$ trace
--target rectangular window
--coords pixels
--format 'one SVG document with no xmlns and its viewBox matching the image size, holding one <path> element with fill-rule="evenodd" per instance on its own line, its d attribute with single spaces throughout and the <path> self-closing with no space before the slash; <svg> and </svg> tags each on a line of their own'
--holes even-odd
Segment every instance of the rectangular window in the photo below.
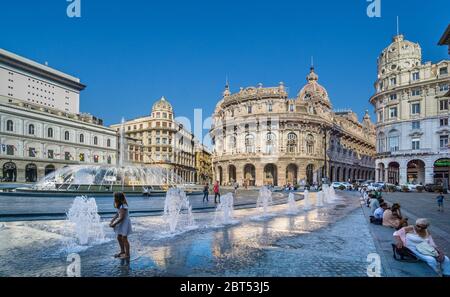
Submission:
<svg viewBox="0 0 450 297">
<path fill-rule="evenodd" d="M 391 136 L 393 137 L 389 137 L 389 148 L 391 152 L 396 151 L 400 150 L 399 149 L 399 137 L 397 136 Z"/>
<path fill-rule="evenodd" d="M 444 135 L 440 136 L 440 148 L 447 148 L 448 146 L 448 135 Z"/>
<path fill-rule="evenodd" d="M 12 145 L 6 145 L 6 151 L 7 155 L 14 155 L 14 153 L 15 147 Z"/>
<path fill-rule="evenodd" d="M 249 114 L 252 113 L 252 106 L 249 105 L 247 108 L 247 111 Z"/>
<path fill-rule="evenodd" d="M 390 100 L 396 100 L 397 98 L 397 94 L 395 93 L 390 95 Z"/>
<path fill-rule="evenodd" d="M 412 150 L 419 150 L 420 148 L 420 139 L 412 139 Z"/>
<path fill-rule="evenodd" d="M 448 91 L 449 89 L 449 85 L 447 84 L 442 84 L 439 86 L 439 90 L 442 92 Z"/>
<path fill-rule="evenodd" d="M 395 86 L 396 84 L 396 78 L 391 78 L 390 80 L 390 84 L 391 86 Z"/>
<path fill-rule="evenodd" d="M 397 116 L 397 107 L 392 107 L 390 108 L 389 109 L 389 117 L 392 118 L 396 118 Z"/>
<path fill-rule="evenodd" d="M 412 103 L 411 106 L 411 114 L 415 115 L 420 114 L 420 103 Z"/>
<path fill-rule="evenodd" d="M 49 159 L 53 159 L 54 157 L 54 151 L 52 150 L 48 150 L 47 155 L 47 156 Z"/>
<path fill-rule="evenodd" d="M 443 67 L 439 69 L 439 73 L 440 75 L 444 75 L 448 74 L 448 69 L 447 67 Z"/>
<path fill-rule="evenodd" d="M 36 153 L 35 148 L 31 148 L 31 146 L 28 151 L 29 151 L 29 157 L 36 157 Z"/>
<path fill-rule="evenodd" d="M 383 111 L 380 111 L 378 114 L 378 120 L 379 122 L 383 122 L 384 120 Z"/>
<path fill-rule="evenodd" d="M 294 110 L 294 105 L 292 104 L 290 104 L 289 107 L 290 112 L 293 112 Z"/>
<path fill-rule="evenodd" d="M 439 110 L 442 111 L 447 111 L 448 109 L 448 100 L 441 100 L 439 103 Z"/>
<path fill-rule="evenodd" d="M 273 107 L 272 103 L 269 103 L 268 106 L 268 112 L 272 112 L 273 108 Z"/>
<path fill-rule="evenodd" d="M 448 118 L 441 118 L 440 121 L 440 125 L 441 127 L 446 126 L 448 126 Z"/>
<path fill-rule="evenodd" d="M 413 89 L 411 93 L 412 96 L 420 96 L 421 92 L 420 89 Z"/>
<path fill-rule="evenodd" d="M 420 121 L 413 121 L 412 124 L 412 129 L 420 129 Z"/>
<path fill-rule="evenodd" d="M 419 72 L 414 72 L 416 73 L 412 73 L 412 77 L 413 81 L 416 81 L 420 79 L 420 75 Z"/>
</svg>

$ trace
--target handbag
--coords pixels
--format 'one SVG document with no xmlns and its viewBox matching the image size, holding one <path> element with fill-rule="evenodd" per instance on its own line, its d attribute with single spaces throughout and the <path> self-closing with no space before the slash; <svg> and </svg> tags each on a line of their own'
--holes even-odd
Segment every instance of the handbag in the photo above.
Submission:
<svg viewBox="0 0 450 297">
<path fill-rule="evenodd" d="M 418 252 L 424 255 L 435 257 L 438 257 L 439 255 L 436 249 L 432 246 L 426 242 L 425 241 L 416 245 L 416 248 Z"/>
</svg>

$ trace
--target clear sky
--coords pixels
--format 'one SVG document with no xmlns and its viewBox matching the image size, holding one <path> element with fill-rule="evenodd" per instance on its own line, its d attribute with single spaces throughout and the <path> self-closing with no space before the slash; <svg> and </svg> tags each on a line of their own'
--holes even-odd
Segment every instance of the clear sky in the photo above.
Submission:
<svg viewBox="0 0 450 297">
<path fill-rule="evenodd" d="M 239 91 L 239 87 L 254 86 L 261 82 L 266 86 L 276 86 L 282 80 L 289 89 L 290 96 L 294 97 L 303 85 L 313 56 L 320 83 L 327 88 L 334 108 L 351 108 L 361 117 L 365 109 L 373 110 L 368 101 L 374 90 L 373 85 L 376 78 L 376 58 L 391 41 L 396 32 L 396 15 L 400 17 L 400 31 L 409 40 L 421 43 L 424 61 L 437 61 L 448 58 L 447 48 L 436 45 L 450 20 L 450 0 L 381 0 L 381 18 L 368 18 L 366 8 L 370 3 L 365 0 L 318 0 L 312 1 L 290 0 L 241 0 L 177 1 L 127 0 L 81 0 L 81 18 L 68 18 L 66 14 L 67 0 L 30 0 L 10 1 L 2 0 L 0 6 L 1 48 L 42 63 L 48 60 L 49 66 L 80 78 L 87 87 L 81 94 L 81 110 L 103 118 L 106 124 L 118 123 L 123 116 L 127 119 L 149 114 L 153 102 L 164 95 L 174 106 L 176 115 L 192 118 L 194 108 L 202 108 L 204 118 L 210 115 L 221 96 L 227 74 L 233 92 Z"/>
</svg>

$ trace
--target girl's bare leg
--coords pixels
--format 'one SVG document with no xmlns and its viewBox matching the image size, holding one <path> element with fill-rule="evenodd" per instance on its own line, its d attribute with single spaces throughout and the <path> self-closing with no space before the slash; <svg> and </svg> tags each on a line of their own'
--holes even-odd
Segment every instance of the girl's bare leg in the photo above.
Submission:
<svg viewBox="0 0 450 297">
<path fill-rule="evenodd" d="M 122 254 L 125 253 L 125 249 L 123 239 L 127 237 L 123 237 L 122 235 L 118 235 L 117 238 L 120 248 L 120 251 Z"/>
<path fill-rule="evenodd" d="M 127 236 L 122 236 L 122 241 L 123 243 L 125 256 L 128 257 L 130 256 L 130 246 L 129 242 L 127 238 Z"/>
</svg>

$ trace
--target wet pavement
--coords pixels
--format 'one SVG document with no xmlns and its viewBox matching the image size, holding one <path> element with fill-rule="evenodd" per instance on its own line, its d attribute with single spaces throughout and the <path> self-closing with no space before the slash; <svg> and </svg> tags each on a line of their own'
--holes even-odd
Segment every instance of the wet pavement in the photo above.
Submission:
<svg viewBox="0 0 450 297">
<path fill-rule="evenodd" d="M 81 259 L 81 276 L 367 276 L 367 255 L 377 251 L 361 208 L 358 196 L 339 191 L 341 199 L 332 204 L 306 211 L 301 210 L 297 215 L 288 215 L 284 204 L 271 206 L 269 215 L 264 215 L 257 208 L 235 210 L 233 224 L 222 226 L 214 224 L 214 213 L 195 213 L 196 229 L 171 234 L 160 216 L 132 217 L 134 232 L 129 238 L 132 248 L 131 259 L 128 263 L 111 257 L 118 249 L 112 233 L 105 220 L 106 240 L 87 247 L 74 244 L 73 235 L 65 221 L 33 221 L 0 223 L 0 276 L 66 276 L 67 260 L 68 253 L 77 252 Z M 297 205 L 302 209 L 303 201 L 297 201 Z M 314 205 L 315 194 L 310 194 Z M 382 276 L 386 274 L 382 268 Z"/>
</svg>

